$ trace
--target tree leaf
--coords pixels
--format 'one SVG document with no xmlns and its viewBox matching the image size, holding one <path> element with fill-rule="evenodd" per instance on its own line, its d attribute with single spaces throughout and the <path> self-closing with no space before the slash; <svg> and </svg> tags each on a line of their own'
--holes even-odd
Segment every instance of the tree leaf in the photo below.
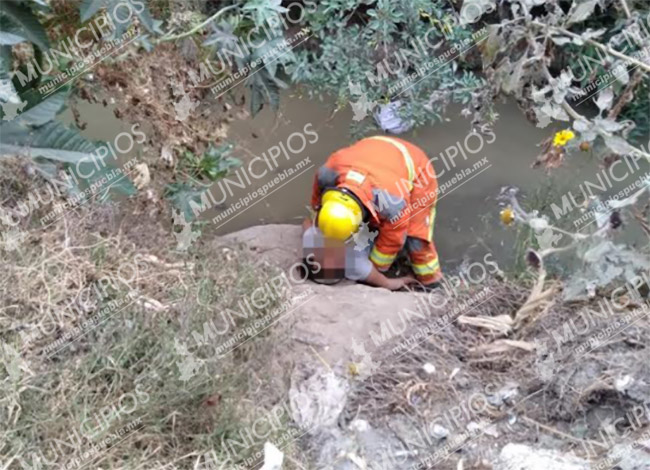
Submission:
<svg viewBox="0 0 650 470">
<path fill-rule="evenodd" d="M 11 45 L 26 41 L 32 42 L 41 49 L 49 49 L 49 41 L 46 33 L 39 21 L 28 6 L 11 2 L 2 1 L 0 8 L 0 44 L 5 45 Z M 18 42 L 18 38 L 24 39 Z"/>
<path fill-rule="evenodd" d="M 557 35 L 555 36 L 551 36 L 551 40 L 556 44 L 560 46 L 564 45 L 573 41 L 572 39 L 565 36 Z"/>
<path fill-rule="evenodd" d="M 590 16 L 592 15 L 595 8 L 598 3 L 598 0 L 586 0 L 576 6 L 570 14 L 568 19 L 567 24 L 571 24 L 584 21 Z"/>
<path fill-rule="evenodd" d="M 279 30 L 280 21 L 278 20 L 279 16 L 287 12 L 287 8 L 282 6 L 282 0 L 248 0 L 242 7 L 242 11 L 247 12 L 251 15 L 256 26 L 262 26 L 277 25 Z"/>
<path fill-rule="evenodd" d="M 119 193 L 129 195 L 134 194 L 136 190 L 129 178 L 116 169 L 115 165 L 105 164 L 97 165 L 96 153 L 100 146 L 86 139 L 75 130 L 66 127 L 61 123 L 56 121 L 50 122 L 41 127 L 31 129 L 15 121 L 11 121 L 0 125 L 0 132 L 3 137 L 0 143 L 0 156 L 13 155 L 26 153 L 33 158 L 43 158 L 63 163 L 68 165 L 68 171 L 78 177 L 74 182 L 78 189 L 83 190 L 88 188 L 95 183 L 97 187 L 95 192 L 101 194 L 100 199 L 104 199 L 111 193 Z M 41 115 L 51 113 L 56 105 L 50 104 L 47 109 L 39 111 Z M 107 179 L 102 182 L 103 177 Z"/>
<path fill-rule="evenodd" d="M 82 0 L 82 1 L 79 7 L 80 14 L 80 18 L 83 23 L 87 21 L 98 12 L 101 8 L 106 6 L 106 0 Z"/>
<path fill-rule="evenodd" d="M 614 96 L 611 87 L 609 87 L 604 89 L 599 93 L 595 103 L 601 111 L 608 109 L 612 105 Z"/>
<path fill-rule="evenodd" d="M 602 28 L 597 30 L 593 30 L 589 27 L 587 30 L 580 35 L 583 40 L 595 39 L 603 35 L 607 30 L 606 28 Z"/>
<path fill-rule="evenodd" d="M 634 147 L 631 145 L 624 139 L 618 136 L 605 136 L 605 142 L 608 148 L 614 152 L 620 155 L 634 153 L 635 151 Z"/>
<path fill-rule="evenodd" d="M 37 126 L 41 126 L 53 120 L 63 107 L 68 94 L 67 90 L 61 90 L 48 97 L 34 106 L 19 114 L 15 119 L 19 122 L 30 125 Z"/>
<path fill-rule="evenodd" d="M 194 220 L 194 214 L 190 202 L 193 202 L 197 206 L 201 206 L 201 195 L 208 189 L 197 189 L 185 182 L 180 183 L 174 183 L 168 184 L 165 188 L 165 197 L 170 200 L 170 201 L 174 207 L 181 211 L 187 222 Z"/>
<path fill-rule="evenodd" d="M 128 196 L 135 194 L 137 191 L 131 179 L 114 165 L 110 164 L 100 165 L 98 169 L 96 162 L 92 161 L 82 161 L 67 170 L 77 176 L 78 185 L 81 190 L 85 190 L 94 186 L 93 193 L 100 201 L 108 200 L 112 194 L 120 194 Z"/>
<path fill-rule="evenodd" d="M 97 148 L 95 144 L 87 140 L 77 132 L 64 126 L 59 122 L 51 122 L 34 130 L 30 129 L 15 121 L 10 121 L 0 125 L 0 134 L 2 134 L 2 141 L 0 141 L 0 155 L 12 155 L 26 153 L 33 157 L 41 157 L 67 163 L 75 163 L 84 158 L 91 159 Z"/>
</svg>

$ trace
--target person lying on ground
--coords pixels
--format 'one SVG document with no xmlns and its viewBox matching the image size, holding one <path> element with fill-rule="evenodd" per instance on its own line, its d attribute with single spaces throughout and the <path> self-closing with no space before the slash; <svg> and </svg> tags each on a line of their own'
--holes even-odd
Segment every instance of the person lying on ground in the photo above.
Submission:
<svg viewBox="0 0 650 470">
<path fill-rule="evenodd" d="M 334 239 L 326 239 L 310 219 L 305 219 L 303 226 L 303 266 L 312 269 L 308 276 L 315 282 L 327 284 L 334 284 L 345 278 L 346 279 L 392 290 L 398 290 L 418 281 L 410 275 L 395 278 L 390 278 L 381 273 L 372 263 L 369 258 L 369 249 L 358 250 L 353 242 L 345 242 Z"/>
</svg>

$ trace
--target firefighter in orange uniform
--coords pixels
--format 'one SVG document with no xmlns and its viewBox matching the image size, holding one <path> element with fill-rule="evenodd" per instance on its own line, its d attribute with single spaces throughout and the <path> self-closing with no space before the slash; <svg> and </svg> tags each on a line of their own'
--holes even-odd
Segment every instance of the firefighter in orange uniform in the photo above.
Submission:
<svg viewBox="0 0 650 470">
<path fill-rule="evenodd" d="M 394 137 L 375 136 L 363 139 L 350 146 L 335 152 L 318 171 L 315 177 L 311 201 L 311 206 L 315 213 L 314 225 L 325 239 L 348 240 L 367 222 L 370 228 L 378 229 L 378 235 L 369 253 L 369 258 L 374 268 L 381 273 L 389 269 L 401 249 L 405 246 L 415 276 L 419 282 L 433 287 L 442 277 L 439 261 L 433 238 L 438 187 L 435 172 L 425 153 L 415 145 Z M 381 281 L 369 283 L 383 286 Z"/>
</svg>

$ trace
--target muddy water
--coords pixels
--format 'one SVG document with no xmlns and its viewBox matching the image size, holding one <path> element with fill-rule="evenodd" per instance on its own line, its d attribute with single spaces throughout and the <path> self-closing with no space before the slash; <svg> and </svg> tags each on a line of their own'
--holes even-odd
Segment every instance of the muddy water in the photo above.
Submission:
<svg viewBox="0 0 650 470">
<path fill-rule="evenodd" d="M 448 122 L 415 130 L 400 136 L 420 146 L 430 157 L 436 157 L 434 165 L 439 175 L 439 186 L 449 185 L 447 191 L 439 199 L 435 233 L 435 239 L 441 258 L 449 265 L 456 265 L 467 257 L 474 258 L 475 252 L 493 251 L 499 260 L 511 258 L 515 238 L 513 229 L 505 228 L 498 221 L 499 208 L 495 199 L 504 185 L 515 185 L 531 196 L 537 193 L 548 194 L 548 187 L 553 185 L 553 200 L 560 205 L 560 197 L 570 188 L 580 202 L 583 198 L 577 185 L 584 180 L 598 182 L 597 174 L 603 171 L 588 152 L 571 157 L 565 168 L 550 177 L 541 169 L 530 169 L 539 151 L 537 144 L 554 132 L 550 128 L 540 129 L 529 123 L 514 104 L 499 106 L 500 118 L 494 127 L 492 136 L 487 136 L 482 143 L 474 136 L 464 143 L 469 131 L 469 122 L 456 112 L 450 112 Z M 279 142 L 286 143 L 290 134 L 301 130 L 306 123 L 311 123 L 318 133 L 318 141 L 299 155 L 278 159 L 277 173 L 283 172 L 308 156 L 313 167 L 268 195 L 215 224 L 216 233 L 227 233 L 260 223 L 299 223 L 305 217 L 314 173 L 333 151 L 352 142 L 349 131 L 353 113 L 348 107 L 332 116 L 333 105 L 294 95 L 284 97 L 278 117 L 269 111 L 262 112 L 255 119 L 233 123 L 229 137 L 238 147 L 238 156 L 244 160 L 263 154 Z M 227 200 L 235 200 L 268 182 L 269 176 L 251 184 Z M 643 171 L 636 171 L 617 186 L 622 187 L 629 184 Z M 462 178 L 453 178 L 459 173 L 470 170 L 476 165 L 472 173 Z M 580 210 L 575 210 L 566 217 L 577 218 Z M 547 208 L 546 213 L 552 216 L 552 211 Z M 625 172 L 621 167 L 619 175 Z"/>
<path fill-rule="evenodd" d="M 446 191 L 440 196 L 434 237 L 442 260 L 448 267 L 458 265 L 464 258 L 475 259 L 487 249 L 505 263 L 512 260 L 515 230 L 503 227 L 498 220 L 499 208 L 495 199 L 504 186 L 515 185 L 531 198 L 538 194 L 548 194 L 552 186 L 550 200 L 561 206 L 561 196 L 570 190 L 580 202 L 583 198 L 578 186 L 585 181 L 596 182 L 603 170 L 588 152 L 573 155 L 564 168 L 550 176 L 540 169 L 530 169 L 539 151 L 537 144 L 553 133 L 553 129 L 538 129 L 527 121 L 514 104 L 504 104 L 498 108 L 500 117 L 493 129 L 493 134 L 484 137 L 482 142 L 473 136 L 466 141 L 469 130 L 469 121 L 452 111 L 447 122 L 415 130 L 400 136 L 420 146 L 432 159 L 439 176 L 439 186 L 447 186 Z M 268 155 L 270 148 L 280 144 L 285 150 L 290 135 L 302 131 L 307 126 L 318 134 L 317 141 L 298 154 L 284 151 L 262 178 L 248 177 L 244 187 L 216 183 L 210 190 L 218 204 L 201 215 L 200 220 L 209 221 L 220 215 L 220 221 L 208 224 L 203 230 L 203 237 L 210 237 L 235 231 L 254 225 L 276 223 L 300 223 L 306 215 L 314 173 L 332 152 L 353 142 L 349 129 L 353 121 L 350 107 L 333 114 L 334 105 L 293 94 L 284 94 L 278 115 L 266 109 L 253 118 L 232 123 L 228 139 L 236 145 L 235 155 L 246 163 L 257 156 Z M 129 132 L 130 125 L 115 118 L 111 108 L 81 102 L 79 108 L 82 118 L 89 125 L 83 134 L 92 139 L 110 141 L 121 132 Z M 629 176 L 613 186 L 611 193 L 629 185 L 648 170 L 643 167 L 633 173 L 622 167 L 615 172 L 619 177 L 628 171 Z M 264 196 L 252 194 L 281 175 L 285 176 L 267 190 Z M 565 216 L 572 220 L 580 216 L 579 210 L 574 210 Z M 261 161 L 253 170 L 258 173 L 264 172 Z M 248 202 L 234 210 L 233 206 L 247 198 Z M 548 206 L 541 212 L 553 216 Z M 141 148 L 134 148 L 131 157 L 140 152 Z M 458 173 L 469 172 L 466 176 L 458 178 Z M 230 177 L 235 184 L 243 180 Z M 315 140 L 314 134 L 306 136 L 311 141 Z"/>
</svg>

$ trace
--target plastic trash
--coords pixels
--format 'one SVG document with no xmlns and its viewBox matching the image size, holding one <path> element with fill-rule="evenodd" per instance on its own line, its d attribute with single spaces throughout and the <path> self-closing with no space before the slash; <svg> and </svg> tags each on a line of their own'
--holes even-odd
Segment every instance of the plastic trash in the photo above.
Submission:
<svg viewBox="0 0 650 470">
<path fill-rule="evenodd" d="M 412 128 L 412 124 L 405 121 L 399 114 L 399 110 L 403 104 L 399 100 L 386 104 L 380 105 L 374 115 L 377 124 L 386 132 L 396 134 L 400 134 L 408 131 Z"/>
</svg>

